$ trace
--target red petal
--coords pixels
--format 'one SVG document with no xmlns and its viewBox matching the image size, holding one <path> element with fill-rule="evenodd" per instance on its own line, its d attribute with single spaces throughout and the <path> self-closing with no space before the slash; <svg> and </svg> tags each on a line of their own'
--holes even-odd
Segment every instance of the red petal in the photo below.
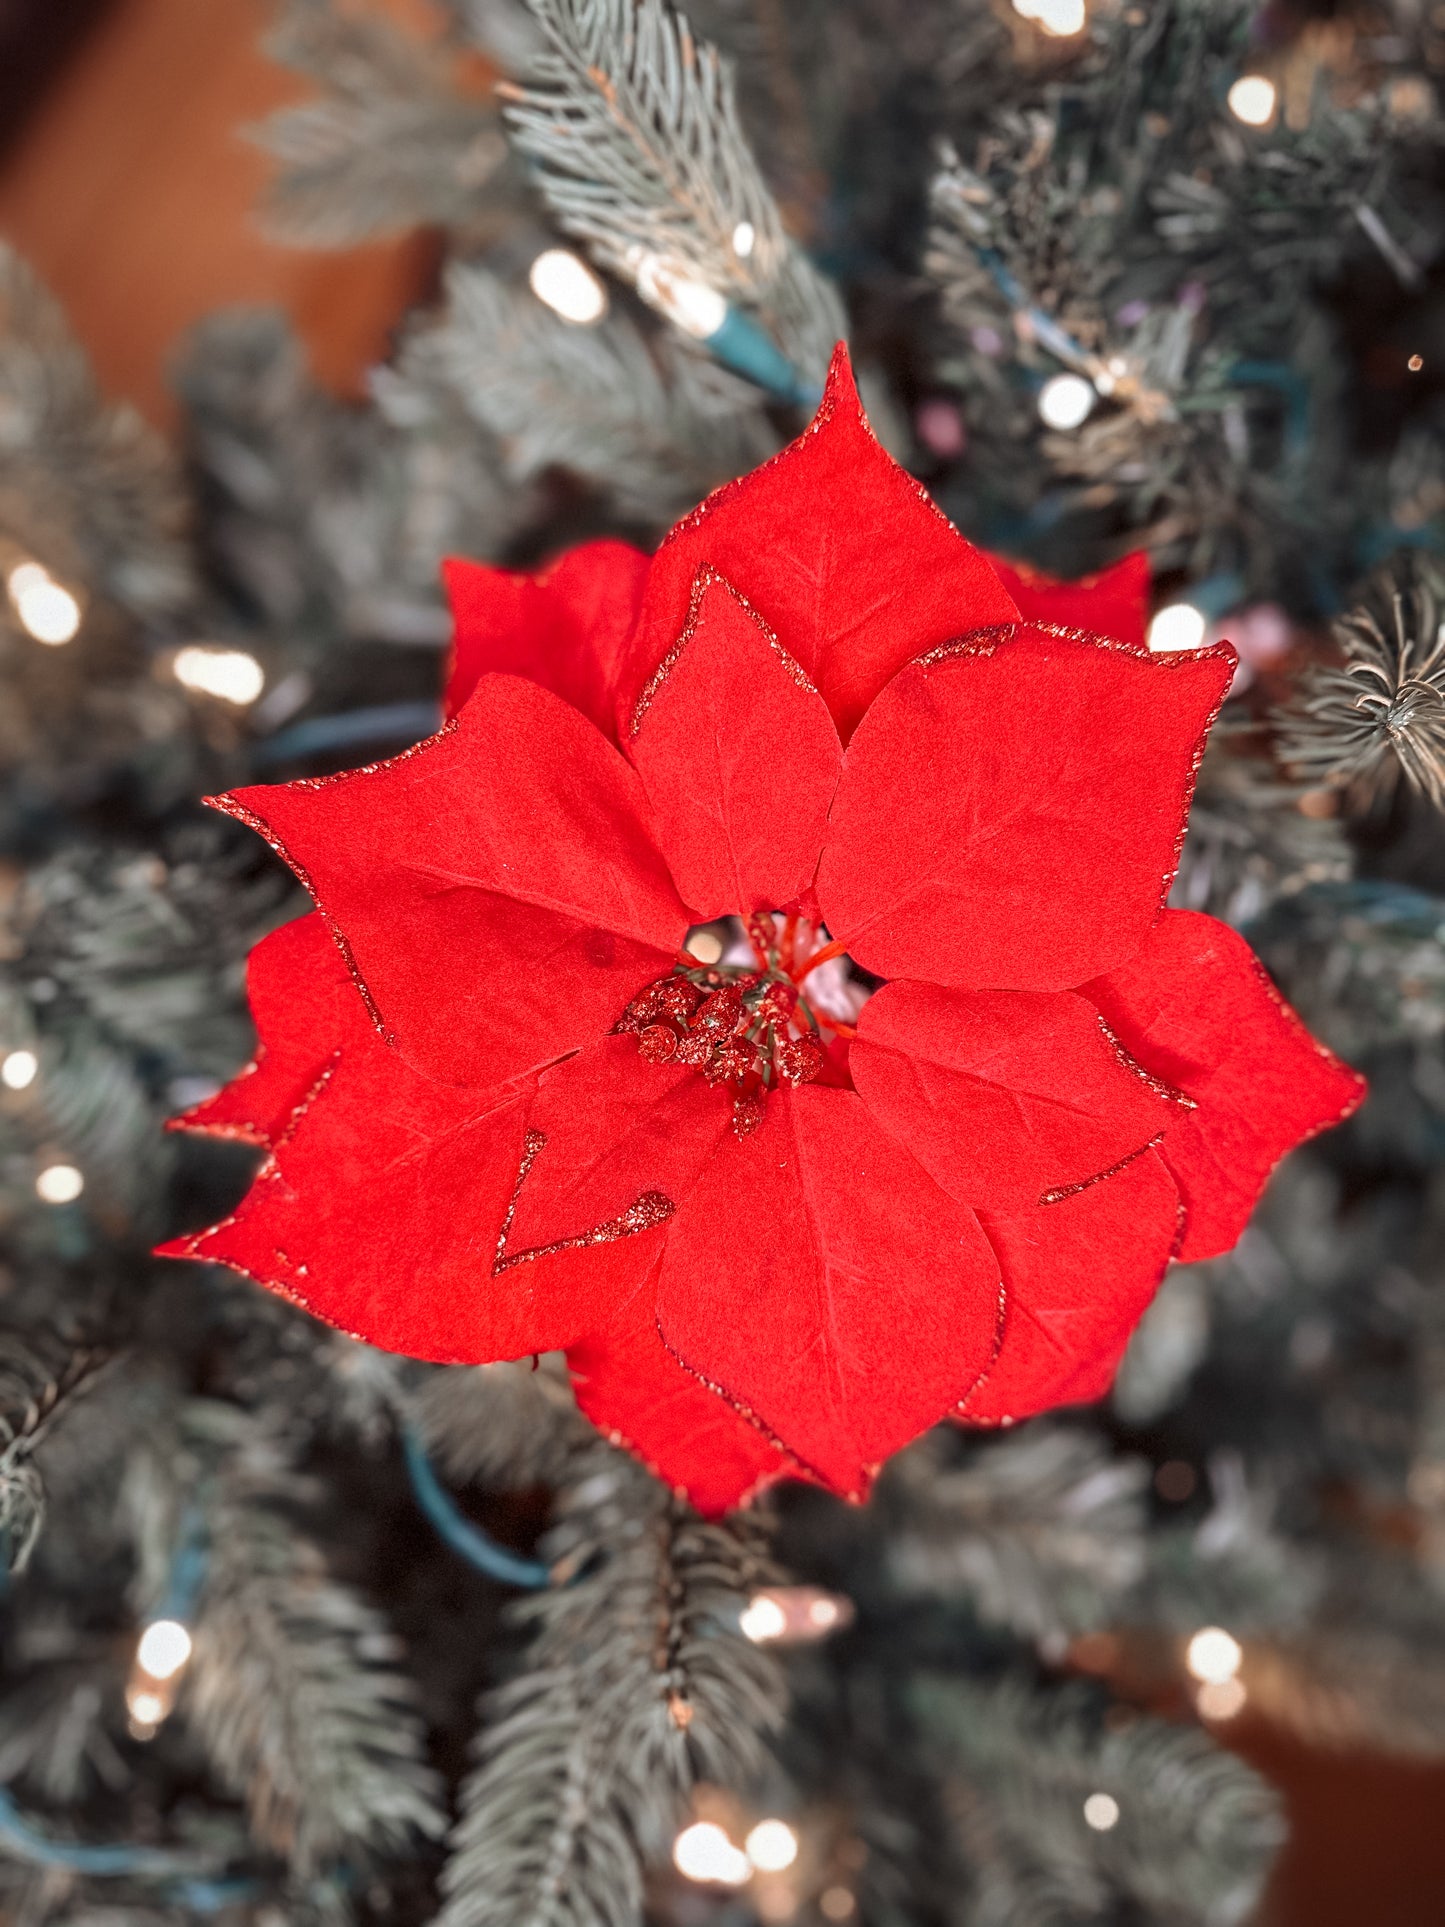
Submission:
<svg viewBox="0 0 1445 1927">
<path fill-rule="evenodd" d="M 886 977 L 914 977 L 960 988 L 1070 989 L 1135 954 L 1158 915 L 1175 869 L 1198 759 L 1232 675 L 1235 657 L 1227 647 L 1156 657 L 1024 631 L 1015 640 L 912 665 L 894 679 L 859 726 L 835 800 L 816 890 L 830 931 L 864 967 Z"/>
<path fill-rule="evenodd" d="M 260 1041 L 254 1061 L 217 1093 L 169 1122 L 168 1128 L 242 1140 L 269 1147 L 282 1132 L 293 1111 L 308 1096 L 342 1039 L 370 1029 L 370 1021 L 340 952 L 318 914 L 312 912 L 274 930 L 251 950 L 247 971 L 248 998 Z"/>
<path fill-rule="evenodd" d="M 588 721 L 555 694 L 518 677 L 484 677 L 462 715 L 441 733 L 391 761 L 338 777 L 239 790 L 219 806 L 260 830 L 298 872 L 343 943 L 384 1029 L 404 1056 L 429 1075 L 488 1088 L 605 1034 L 641 985 L 667 971 L 689 919 L 651 842 L 640 779 Z"/>
<path fill-rule="evenodd" d="M 1178 1109 L 1112 1043 L 1093 1005 L 1073 993 L 955 992 L 920 983 L 896 982 L 882 987 L 863 1008 L 848 1062 L 857 1090 L 882 1125 L 911 1151 L 939 1185 L 960 1201 L 1000 1210 L 1041 1204 L 1046 1194 L 1097 1176 L 1158 1137 Z"/>
<path fill-rule="evenodd" d="M 922 489 L 881 448 L 863 416 L 844 348 L 838 348 L 817 417 L 801 437 L 758 470 L 718 490 L 665 537 L 651 568 L 635 637 L 619 726 L 625 741 L 632 722 L 632 708 L 685 624 L 697 570 L 708 563 L 738 585 L 822 695 L 845 742 L 876 693 L 905 662 L 936 644 L 981 627 L 1014 620 L 1017 611 L 985 557 L 962 538 Z"/>
<path fill-rule="evenodd" d="M 715 1517 L 753 1498 L 781 1477 L 806 1475 L 776 1439 L 742 1415 L 677 1361 L 661 1339 L 655 1315 L 655 1272 L 605 1331 L 571 1347 L 567 1354 L 580 1410 L 614 1442 L 632 1449 L 662 1480 L 681 1491 L 704 1516 Z"/>
<path fill-rule="evenodd" d="M 1145 650 L 1151 595 L 1151 574 L 1148 553 L 1139 550 L 1100 573 L 1075 581 L 1060 581 L 1019 562 L 989 557 L 1005 588 L 1012 595 L 1025 622 L 1081 629 Z"/>
<path fill-rule="evenodd" d="M 497 1269 L 508 1212 L 525 1166 L 525 1124 L 531 1086 L 485 1097 L 411 1073 L 375 1036 L 347 1041 L 230 1220 L 164 1247 L 164 1255 L 224 1263 L 368 1343 L 436 1362 L 484 1362 L 562 1347 L 610 1314 L 619 1294 L 615 1275 L 594 1253 L 574 1254 Z"/>
<path fill-rule="evenodd" d="M 1147 1068 L 1195 1101 L 1197 1108 L 1171 1123 L 1162 1149 L 1188 1210 L 1181 1258 L 1191 1262 L 1218 1255 L 1234 1246 L 1274 1166 L 1293 1146 L 1350 1115 L 1365 1095 L 1365 1082 L 1318 1043 L 1281 998 L 1243 937 L 1213 918 L 1191 911 L 1167 911 L 1135 958 L 1085 988 L 1123 1044 Z"/>
<path fill-rule="evenodd" d="M 653 806 L 657 837 L 680 893 L 698 920 L 790 903 L 812 882 L 844 756 L 824 701 L 760 619 L 722 578 L 705 569 L 699 573 L 688 623 L 648 687 L 628 749 Z"/>
<path fill-rule="evenodd" d="M 641 1056 L 635 1035 L 604 1037 L 543 1076 L 528 1119 L 529 1128 L 545 1140 L 534 1159 L 512 1223 L 511 1242 L 519 1249 L 545 1247 L 573 1238 L 595 1225 L 616 1221 L 643 1197 L 665 1198 L 674 1210 L 689 1195 L 703 1166 L 731 1134 L 732 1097 L 723 1089 L 711 1087 L 691 1068 L 649 1062 Z M 656 1240 L 648 1235 L 637 1242 L 648 1263 Z"/>
<path fill-rule="evenodd" d="M 445 700 L 448 718 L 460 710 L 484 673 L 514 673 L 539 683 L 571 703 L 614 741 L 618 680 L 649 565 L 647 555 L 619 541 L 603 540 L 580 545 L 538 575 L 522 574 L 456 558 L 442 564 L 455 625 L 453 653 Z"/>
<path fill-rule="evenodd" d="M 1101 1396 L 1110 1384 L 1130 1334 L 1156 1292 L 1180 1234 L 1181 1210 L 1178 1192 L 1158 1154 L 1148 1150 L 1116 1174 L 1057 1203 L 1016 1214 L 981 1213 L 981 1221 L 1003 1268 L 1004 1292 L 999 1355 L 982 1380 L 962 1401 L 957 1416 L 977 1423 L 1001 1423 L 1061 1404 L 1085 1402 Z"/>
<path fill-rule="evenodd" d="M 712 1161 L 672 1224 L 661 1269 L 657 1306 L 663 1337 L 682 1362 L 764 1424 L 834 1491 L 861 1498 L 878 1463 L 955 1406 L 989 1358 L 996 1322 L 998 1267 L 972 1213 L 944 1195 L 908 1153 L 874 1124 L 856 1093 L 806 1087 L 771 1095 L 761 1127 Z"/>
</svg>

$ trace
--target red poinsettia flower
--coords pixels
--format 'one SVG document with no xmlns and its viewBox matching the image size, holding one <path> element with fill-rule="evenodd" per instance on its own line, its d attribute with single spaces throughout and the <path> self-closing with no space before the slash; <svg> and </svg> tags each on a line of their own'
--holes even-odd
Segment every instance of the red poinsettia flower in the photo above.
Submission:
<svg viewBox="0 0 1445 1927">
<path fill-rule="evenodd" d="M 338 777 L 244 790 L 220 801 L 284 854 L 320 907 L 257 947 L 249 983 L 262 1049 L 252 1068 L 180 1124 L 252 1139 L 268 1156 L 231 1218 L 167 1249 L 228 1264 L 375 1344 L 441 1362 L 485 1361 L 565 1348 L 583 1409 L 711 1512 L 786 1474 L 859 1497 L 882 1459 L 943 1416 L 991 1424 L 1101 1392 L 1170 1258 L 1200 1259 L 1231 1245 L 1279 1156 L 1353 1107 L 1362 1089 L 1285 1008 L 1240 937 L 1207 917 L 1164 909 L 1199 756 L 1235 660 L 1222 646 L 1156 658 L 1141 647 L 1143 578 L 1133 562 L 1089 588 L 997 573 L 871 438 L 840 351 L 816 422 L 781 456 L 711 497 L 648 558 L 618 543 L 588 544 L 537 578 L 452 564 L 457 645 L 445 728 L 401 757 Z M 712 964 L 684 946 L 692 930 L 727 918 L 736 944 Z"/>
</svg>

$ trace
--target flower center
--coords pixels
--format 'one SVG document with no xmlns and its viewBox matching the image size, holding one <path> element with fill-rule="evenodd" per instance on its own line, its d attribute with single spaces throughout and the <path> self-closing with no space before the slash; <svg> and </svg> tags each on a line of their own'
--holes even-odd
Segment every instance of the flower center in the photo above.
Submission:
<svg viewBox="0 0 1445 1927">
<path fill-rule="evenodd" d="M 813 974 L 843 955 L 843 945 L 799 916 L 759 912 L 741 921 L 752 958 L 747 961 L 728 961 L 737 948 L 712 965 L 683 951 L 670 974 L 647 986 L 630 1004 L 615 1029 L 637 1035 L 640 1054 L 651 1062 L 685 1064 L 699 1071 L 711 1084 L 730 1085 L 733 1095 L 733 1129 L 741 1139 L 761 1124 L 768 1092 L 781 1084 L 800 1085 L 819 1077 L 826 1065 L 829 1040 L 852 1037 L 855 1026 L 838 1016 L 836 992 L 825 1000 L 818 992 L 826 980 Z M 858 1003 L 868 993 L 856 990 Z"/>
</svg>

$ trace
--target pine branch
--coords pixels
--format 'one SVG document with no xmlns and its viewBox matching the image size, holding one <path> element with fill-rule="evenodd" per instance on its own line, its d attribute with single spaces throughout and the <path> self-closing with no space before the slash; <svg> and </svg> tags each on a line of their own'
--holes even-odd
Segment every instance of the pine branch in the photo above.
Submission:
<svg viewBox="0 0 1445 1927">
<path fill-rule="evenodd" d="M 286 1515 L 300 1482 L 256 1443 L 246 1463 L 232 1463 L 210 1515 L 210 1568 L 196 1623 L 194 1652 L 182 1705 L 221 1778 L 246 1800 L 254 1837 L 304 1875 L 335 1857 L 395 1852 L 415 1832 L 434 1837 L 443 1830 L 436 1778 L 425 1762 L 425 1737 L 410 1684 L 397 1669 L 398 1647 L 375 1610 L 327 1573 L 320 1555 Z"/>
<path fill-rule="evenodd" d="M 619 312 L 586 329 L 566 322 L 486 269 L 454 265 L 446 277 L 447 306 L 439 322 L 414 332 L 402 353 L 401 377 L 419 398 L 433 393 L 461 406 L 497 440 L 513 481 L 532 483 L 552 467 L 566 469 L 607 493 L 622 512 L 660 523 L 668 520 L 726 477 L 763 459 L 777 444 L 754 389 L 663 339 L 658 365 L 633 320 Z"/>
<path fill-rule="evenodd" d="M 583 1455 L 558 1501 L 560 1518 L 543 1547 L 560 1583 L 514 1610 L 534 1634 L 523 1672 L 491 1700 L 442 1883 L 447 1900 L 438 1927 L 630 1927 L 641 1918 L 641 1863 L 665 1850 L 695 1778 L 735 1785 L 759 1768 L 763 1736 L 782 1716 L 782 1688 L 775 1660 L 737 1631 L 738 1612 L 766 1572 L 757 1520 L 705 1525 L 627 1458 L 599 1444 Z"/>
<path fill-rule="evenodd" d="M 425 1445 L 452 1480 L 502 1487 L 557 1483 L 566 1473 L 580 1445 L 592 1442 L 595 1435 L 578 1412 L 565 1371 L 550 1357 L 535 1370 L 521 1363 L 433 1370 L 425 1376 L 410 1403 Z"/>
<path fill-rule="evenodd" d="M 174 614 L 187 604 L 194 592 L 185 534 L 186 511 L 179 472 L 167 449 L 131 407 L 104 403 L 87 362 L 58 305 L 15 252 L 0 244 L 0 531 L 62 581 L 105 595 L 139 616 Z"/>
<path fill-rule="evenodd" d="M 964 1592 L 984 1619 L 1051 1646 L 1110 1619 L 1143 1572 L 1146 1469 L 1139 1461 L 1116 1459 L 1087 1431 L 1038 1422 L 1007 1438 L 974 1446 L 960 1464 L 958 1440 L 932 1434 L 898 1460 L 885 1487 L 894 1517 L 888 1544 L 895 1577 L 906 1590 L 946 1595 Z"/>
<path fill-rule="evenodd" d="M 634 284 L 647 257 L 691 273 L 730 299 L 755 309 L 795 365 L 818 381 L 844 326 L 838 296 L 789 240 L 738 119 L 731 69 L 712 45 L 697 41 L 668 0 L 530 0 L 548 48 L 530 67 L 526 84 L 502 87 L 507 124 L 515 146 L 534 161 L 538 184 L 560 226 L 586 243 L 600 263 Z"/>
<path fill-rule="evenodd" d="M 1283 1833 L 1277 1798 L 1258 1776 L 1199 1732 L 1142 1716 L 1105 1723 L 1098 1695 L 1080 1686 L 1038 1691 L 1015 1679 L 987 1687 L 942 1677 L 916 1682 L 911 1697 L 924 1731 L 959 1779 L 975 1851 L 986 1841 L 989 1851 L 978 1872 L 994 1889 L 989 1921 L 1054 1923 L 1111 1918 L 1130 1901 L 1160 1923 L 1233 1923 L 1241 1918 L 1256 1899 Z M 1085 1799 L 1102 1792 L 1118 1805 L 1117 1823 L 1097 1831 L 1084 1818 Z"/>
<path fill-rule="evenodd" d="M 507 152 L 490 99 L 466 100 L 457 93 L 447 55 L 396 29 L 380 13 L 344 14 L 324 0 L 288 0 L 287 11 L 265 44 L 274 59 L 320 82 L 326 90 L 320 99 L 279 110 L 252 132 L 255 141 L 284 164 L 267 197 L 268 227 L 279 238 L 305 247 L 342 247 L 426 223 L 457 224 L 475 215 L 483 188 Z"/>
<path fill-rule="evenodd" d="M 5 1402 L 0 1408 L 0 1559 L 8 1572 L 24 1572 L 44 1524 L 46 1494 L 32 1456 L 62 1412 L 79 1391 L 87 1387 L 111 1355 L 106 1351 L 86 1346 L 73 1348 L 55 1370 L 48 1370 L 42 1353 L 11 1340 L 0 1363 L 0 1390 Z"/>
</svg>

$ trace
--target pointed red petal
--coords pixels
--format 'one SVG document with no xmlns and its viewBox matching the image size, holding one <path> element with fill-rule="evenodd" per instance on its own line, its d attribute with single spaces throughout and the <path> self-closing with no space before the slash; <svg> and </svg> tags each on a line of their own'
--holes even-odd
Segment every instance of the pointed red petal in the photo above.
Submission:
<svg viewBox="0 0 1445 1927">
<path fill-rule="evenodd" d="M 529 1117 L 529 1128 L 544 1141 L 535 1154 L 512 1224 L 509 1241 L 519 1249 L 545 1247 L 582 1235 L 590 1226 L 617 1221 L 642 1198 L 664 1199 L 674 1211 L 690 1193 L 704 1165 L 731 1136 L 732 1099 L 722 1087 L 710 1087 L 696 1071 L 684 1066 L 651 1063 L 641 1056 L 635 1035 L 605 1037 L 543 1075 Z M 648 1235 L 637 1242 L 649 1262 L 655 1238 Z"/>
<path fill-rule="evenodd" d="M 998 1267 L 972 1213 L 946 1196 L 902 1147 L 878 1128 L 855 1093 L 807 1087 L 771 1095 L 763 1123 L 752 1135 L 712 1161 L 671 1225 L 660 1276 L 657 1307 L 663 1337 L 683 1363 L 760 1421 L 833 1490 L 861 1498 L 878 1463 L 955 1406 L 989 1358 L 997 1319 Z"/>
<path fill-rule="evenodd" d="M 645 553 L 613 539 L 581 544 L 538 575 L 518 573 L 459 558 L 443 562 L 443 574 L 455 624 L 453 652 L 444 705 L 448 718 L 458 713 L 484 673 L 516 673 L 546 686 L 586 715 L 604 734 L 615 740 L 618 684 L 626 646 L 633 628 L 649 563 Z"/>
<path fill-rule="evenodd" d="M 837 349 L 817 417 L 802 436 L 761 468 L 720 489 L 670 532 L 653 560 L 633 645 L 619 724 L 625 741 L 636 702 L 684 626 L 697 569 L 708 563 L 737 585 L 822 695 L 845 742 L 876 693 L 900 667 L 921 652 L 970 630 L 1015 619 L 1016 611 L 985 556 L 962 538 L 917 483 L 881 449 L 862 413 L 844 348 Z"/>
<path fill-rule="evenodd" d="M 843 758 L 836 731 L 821 697 L 755 613 L 720 576 L 707 569 L 699 573 L 689 620 L 639 702 L 635 732 L 625 745 L 653 804 L 655 832 L 680 893 L 699 921 L 791 903 L 813 879 Z"/>
<path fill-rule="evenodd" d="M 500 1267 L 508 1212 L 526 1169 L 525 1126 L 532 1086 L 484 1096 L 421 1078 L 373 1035 L 346 1042 L 229 1220 L 167 1246 L 165 1255 L 224 1263 L 364 1341 L 412 1356 L 447 1363 L 492 1361 L 562 1347 L 609 1315 L 619 1296 L 615 1272 L 604 1263 L 578 1264 L 576 1254 Z"/>
<path fill-rule="evenodd" d="M 460 717 L 440 734 L 388 762 L 342 776 L 236 791 L 218 805 L 265 834 L 311 890 L 354 965 L 381 1025 L 405 1058 L 430 1075 L 486 1089 L 606 1033 L 640 986 L 667 970 L 689 920 L 650 838 L 640 779 L 588 721 L 555 694 L 518 677 L 485 677 Z"/>
<path fill-rule="evenodd" d="M 1146 650 L 1151 591 L 1151 574 L 1148 553 L 1139 550 L 1099 573 L 1073 582 L 1057 580 L 1025 564 L 989 557 L 1004 586 L 1013 597 L 1025 622 L 1080 629 Z"/>
<path fill-rule="evenodd" d="M 570 1347 L 567 1356 L 580 1409 L 612 1442 L 629 1447 L 665 1482 L 684 1493 L 703 1516 L 714 1517 L 743 1504 L 782 1477 L 807 1476 L 783 1446 L 680 1364 L 661 1339 L 655 1313 L 655 1271 L 604 1331 Z"/>
<path fill-rule="evenodd" d="M 1348 1117 L 1364 1097 L 1365 1082 L 1318 1043 L 1278 993 L 1242 936 L 1201 912 L 1167 911 L 1136 957 L 1085 988 L 1123 1044 L 1148 1069 L 1195 1101 L 1197 1108 L 1171 1123 L 1162 1148 L 1189 1214 L 1180 1257 L 1190 1262 L 1218 1255 L 1236 1243 L 1273 1168 L 1294 1145 Z"/>
<path fill-rule="evenodd" d="M 1236 658 L 1226 647 L 1157 657 L 1024 631 L 1015 640 L 907 667 L 878 698 L 854 738 L 835 800 L 816 890 L 830 931 L 864 967 L 886 977 L 915 977 L 959 988 L 1062 989 L 1075 987 L 1135 953 L 1158 915 L 1173 874 L 1204 738 L 1227 690 Z"/>
<path fill-rule="evenodd" d="M 1180 1235 L 1181 1207 L 1178 1192 L 1159 1154 L 1148 1150 L 1116 1174 L 1057 1203 L 1014 1214 L 980 1213 L 982 1224 L 1003 1268 L 1004 1294 L 998 1355 L 982 1380 L 963 1400 L 956 1415 L 969 1422 L 998 1424 L 1061 1404 L 1085 1402 L 1101 1396 L 1110 1384 L 1130 1334 L 1158 1288 Z"/>
<path fill-rule="evenodd" d="M 247 967 L 248 997 L 259 1040 L 254 1061 L 213 1096 L 168 1122 L 168 1128 L 237 1139 L 269 1147 L 284 1129 L 293 1111 L 308 1095 L 343 1039 L 371 1027 L 365 1008 L 338 949 L 319 914 L 310 913 L 276 929 L 252 948 Z"/>
<path fill-rule="evenodd" d="M 881 1125 L 909 1149 L 940 1186 L 961 1201 L 996 1210 L 1039 1205 L 1047 1194 L 1100 1175 L 1159 1136 L 1179 1109 L 1113 1045 L 1092 1004 L 1072 993 L 958 992 L 902 981 L 883 986 L 864 1006 L 848 1060 L 856 1088 Z"/>
</svg>

